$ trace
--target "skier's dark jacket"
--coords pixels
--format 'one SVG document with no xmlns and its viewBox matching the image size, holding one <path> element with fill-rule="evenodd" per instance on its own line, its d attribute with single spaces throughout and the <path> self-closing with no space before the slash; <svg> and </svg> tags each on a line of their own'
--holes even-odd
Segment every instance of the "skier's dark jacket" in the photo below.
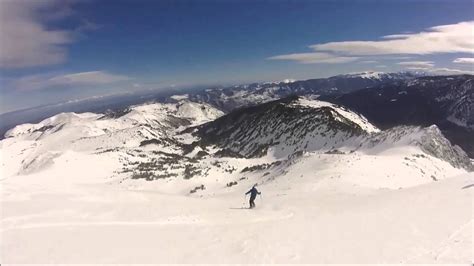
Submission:
<svg viewBox="0 0 474 266">
<path fill-rule="evenodd" d="M 246 195 L 250 193 L 250 200 L 254 200 L 256 198 L 257 194 L 261 194 L 261 192 L 259 192 L 255 187 L 251 187 L 253 188 L 251 189 L 246 193 L 244 194 Z"/>
</svg>

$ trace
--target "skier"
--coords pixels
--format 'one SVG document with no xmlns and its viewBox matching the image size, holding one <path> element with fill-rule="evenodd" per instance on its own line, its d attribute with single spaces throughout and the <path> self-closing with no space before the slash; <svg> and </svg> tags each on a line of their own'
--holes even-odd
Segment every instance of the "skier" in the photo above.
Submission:
<svg viewBox="0 0 474 266">
<path fill-rule="evenodd" d="M 250 194 L 250 198 L 249 202 L 250 206 L 249 208 L 251 209 L 255 207 L 255 205 L 254 201 L 258 193 L 260 196 L 261 192 L 260 193 L 256 188 L 257 184 L 256 184 L 246 193 L 244 194 L 246 195 Z"/>
</svg>

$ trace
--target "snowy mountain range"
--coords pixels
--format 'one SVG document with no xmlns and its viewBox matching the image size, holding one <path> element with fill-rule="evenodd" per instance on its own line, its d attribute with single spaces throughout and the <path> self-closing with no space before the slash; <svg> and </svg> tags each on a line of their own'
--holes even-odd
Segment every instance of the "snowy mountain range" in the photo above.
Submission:
<svg viewBox="0 0 474 266">
<path fill-rule="evenodd" d="M 322 96 L 322 98 L 344 106 L 362 114 L 379 127 L 384 129 L 401 125 L 410 125 L 427 126 L 436 124 L 451 142 L 461 146 L 470 156 L 474 158 L 474 76 L 470 75 L 423 77 L 396 83 L 387 83 L 378 87 L 362 89 L 339 96 Z"/>
<path fill-rule="evenodd" d="M 420 76 L 422 73 L 406 72 L 391 73 L 373 72 L 365 72 L 352 74 L 333 76 L 334 77 L 295 81 L 293 80 L 286 80 L 279 82 L 273 82 L 257 83 L 221 88 L 211 88 L 198 92 L 188 94 L 189 99 L 193 101 L 209 103 L 218 108 L 227 112 L 237 108 L 249 106 L 294 95 L 340 95 L 366 88 L 376 87 L 388 83 L 395 83 L 413 79 Z"/>
<path fill-rule="evenodd" d="M 21 124 L 7 132 L 1 146 L 17 155 L 14 162 L 8 163 L 9 174 L 27 174 L 47 168 L 65 151 L 74 151 L 92 153 L 111 153 L 120 158 L 122 170 L 115 169 L 124 178 L 144 178 L 148 180 L 171 177 L 201 175 L 217 167 L 209 161 L 224 157 L 248 159 L 257 158 L 274 158 L 268 164 L 278 164 L 306 153 L 360 153 L 384 152 L 402 145 L 409 146 L 428 156 L 447 162 L 453 167 L 468 170 L 473 168 L 465 152 L 445 138 L 443 129 L 449 129 L 448 124 L 472 133 L 472 76 L 424 77 L 418 78 L 410 73 L 385 74 L 372 72 L 337 76 L 332 78 L 303 81 L 257 84 L 223 89 L 206 90 L 200 93 L 170 96 L 164 103 L 142 104 L 100 114 L 90 113 L 62 113 L 46 119 L 36 124 Z M 464 147 L 470 147 L 473 134 L 467 137 L 457 135 Z M 353 89 L 380 83 L 380 87 Z M 288 96 L 300 93 L 307 96 Z M 232 169 L 239 170 L 238 166 L 228 166 Z M 326 89 L 338 85 L 337 90 Z M 328 99 L 336 104 L 317 99 Z M 253 167 L 249 162 L 244 167 Z M 226 109 L 234 110 L 225 114 Z"/>
<path fill-rule="evenodd" d="M 162 100 L 130 105 L 102 112 L 60 113 L 38 122 L 18 125 L 8 131 L 0 142 L 2 202 L 2 250 L 6 251 L 4 260 L 11 262 L 116 262 L 219 263 L 224 261 L 243 262 L 352 262 L 463 262 L 470 258 L 472 216 L 466 209 L 473 199 L 468 190 L 474 167 L 466 152 L 447 138 L 441 128 L 445 121 L 469 131 L 472 125 L 472 76 L 432 77 L 421 78 L 408 74 L 361 73 L 316 80 L 257 84 L 176 94 Z M 243 196 L 255 183 L 264 196 L 257 203 L 257 209 L 248 212 Z M 436 110 L 435 118 L 410 111 L 410 103 L 424 107 L 419 111 Z M 281 253 L 269 255 L 267 248 L 275 249 L 277 244 Z M 377 117 L 385 112 L 393 124 Z M 30 243 L 36 248 L 26 249 L 17 243 Z M 183 246 L 187 250 L 192 246 L 194 251 L 183 257 Z M 90 247 L 85 255 L 76 253 L 82 247 Z M 345 250 L 343 260 L 335 250 Z M 396 108 L 389 105 L 398 102 L 404 103 Z M 181 246 L 170 245 L 171 241 L 178 241 Z M 120 241 L 123 237 L 137 241 Z M 373 234 L 374 228 L 383 235 Z"/>
<path fill-rule="evenodd" d="M 237 110 L 227 114 L 207 104 L 181 100 L 174 103 L 137 105 L 119 113 L 98 114 L 90 113 L 63 113 L 44 120 L 37 124 L 24 124 L 16 127 L 6 133 L 7 138 L 2 141 L 2 152 L 12 155 L 3 164 L 8 175 L 29 174 L 44 170 L 54 165 L 56 160 L 66 153 L 75 152 L 91 155 L 106 154 L 120 162 L 120 167 L 113 171 L 124 180 L 133 179 L 200 178 L 222 169 L 228 172 L 228 179 L 243 178 L 245 174 L 235 174 L 234 171 L 244 173 L 243 169 L 259 169 L 261 159 L 270 167 L 277 166 L 278 171 L 271 173 L 272 177 L 278 176 L 296 157 L 326 154 L 378 154 L 402 147 L 416 151 L 401 153 L 400 158 L 417 154 L 431 163 L 431 167 L 418 167 L 425 169 L 419 180 L 431 180 L 431 175 L 438 179 L 433 171 L 440 164 L 453 171 L 473 170 L 470 159 L 459 147 L 450 144 L 435 125 L 426 128 L 412 127 L 398 127 L 382 131 L 370 123 L 366 118 L 343 107 L 311 98 L 291 97 Z M 234 158 L 239 159 L 239 163 L 235 165 Z"/>
</svg>

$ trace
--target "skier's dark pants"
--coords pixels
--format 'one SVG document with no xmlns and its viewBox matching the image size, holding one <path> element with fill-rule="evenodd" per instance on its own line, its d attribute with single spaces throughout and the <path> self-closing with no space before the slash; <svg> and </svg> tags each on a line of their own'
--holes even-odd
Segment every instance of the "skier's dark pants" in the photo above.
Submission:
<svg viewBox="0 0 474 266">
<path fill-rule="evenodd" d="M 249 203 L 250 204 L 250 208 L 254 208 L 255 206 L 254 200 L 256 199 L 251 197 Z"/>
</svg>

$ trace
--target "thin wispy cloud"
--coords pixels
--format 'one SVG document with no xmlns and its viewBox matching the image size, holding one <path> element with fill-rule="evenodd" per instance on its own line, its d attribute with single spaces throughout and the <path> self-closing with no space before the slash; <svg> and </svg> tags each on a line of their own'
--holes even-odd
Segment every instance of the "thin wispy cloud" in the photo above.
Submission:
<svg viewBox="0 0 474 266">
<path fill-rule="evenodd" d="M 420 55 L 440 53 L 474 53 L 474 40 L 473 36 L 474 28 L 474 21 L 462 22 L 455 24 L 435 26 L 430 28 L 425 31 L 417 33 L 385 36 L 383 40 L 377 41 L 353 41 L 333 42 L 311 45 L 310 47 L 316 51 L 323 51 L 357 56 L 366 55 L 408 54 L 415 54 Z"/>
<path fill-rule="evenodd" d="M 358 57 L 353 57 L 337 56 L 332 54 L 326 53 L 314 52 L 316 53 L 299 53 L 274 56 L 266 59 L 273 60 L 286 60 L 295 61 L 304 64 L 329 63 L 332 64 L 352 62 L 358 59 Z"/>
<path fill-rule="evenodd" d="M 427 71 L 430 73 L 442 75 L 452 75 L 467 74 L 474 75 L 474 71 L 464 70 L 448 68 L 434 68 Z"/>
<path fill-rule="evenodd" d="M 447 68 L 439 67 L 435 67 L 435 65 L 433 61 L 406 61 L 404 62 L 400 62 L 396 64 L 403 66 L 408 70 L 419 71 L 421 71 L 438 75 L 444 75 L 465 74 L 473 74 L 474 72 L 474 71 L 458 69 Z"/>
<path fill-rule="evenodd" d="M 474 40 L 473 36 L 474 28 L 474 21 L 467 21 L 454 24 L 435 26 L 421 32 L 413 33 L 396 34 L 383 36 L 379 40 L 373 41 L 352 41 L 332 42 L 316 44 L 309 46 L 314 51 L 309 53 L 295 53 L 270 57 L 269 59 L 290 60 L 302 63 L 342 63 L 351 62 L 361 58 L 365 58 L 367 63 L 373 61 L 391 56 L 399 57 L 399 59 L 407 59 L 415 55 L 439 54 L 444 53 L 474 53 Z M 418 67 L 433 67 L 432 62 L 413 61 L 405 66 Z"/>
<path fill-rule="evenodd" d="M 130 80 L 131 78 L 126 76 L 109 73 L 105 71 L 91 71 L 89 72 L 84 72 L 61 75 L 42 74 L 38 75 L 32 75 L 20 78 L 13 83 L 13 87 L 17 90 L 38 90 L 60 88 L 66 88 L 107 84 L 112 84 L 118 82 Z"/>
<path fill-rule="evenodd" d="M 426 71 L 431 69 L 429 68 L 423 67 L 411 66 L 410 67 L 406 67 L 405 69 L 409 70 L 422 71 Z"/>
<path fill-rule="evenodd" d="M 403 66 L 406 66 L 411 69 L 424 69 L 431 68 L 434 66 L 434 62 L 432 61 L 407 61 L 403 62 L 400 62 L 396 64 Z"/>
<path fill-rule="evenodd" d="M 474 58 L 458 58 L 454 60 L 453 63 L 457 63 L 470 64 L 474 64 Z"/>
<path fill-rule="evenodd" d="M 405 60 L 412 59 L 415 57 L 411 56 L 378 56 L 378 58 L 383 58 L 389 60 Z"/>
<path fill-rule="evenodd" d="M 408 34 L 395 34 L 383 36 L 380 38 L 385 39 L 397 39 L 406 38 L 410 36 L 410 34 L 406 33 Z"/>
</svg>

